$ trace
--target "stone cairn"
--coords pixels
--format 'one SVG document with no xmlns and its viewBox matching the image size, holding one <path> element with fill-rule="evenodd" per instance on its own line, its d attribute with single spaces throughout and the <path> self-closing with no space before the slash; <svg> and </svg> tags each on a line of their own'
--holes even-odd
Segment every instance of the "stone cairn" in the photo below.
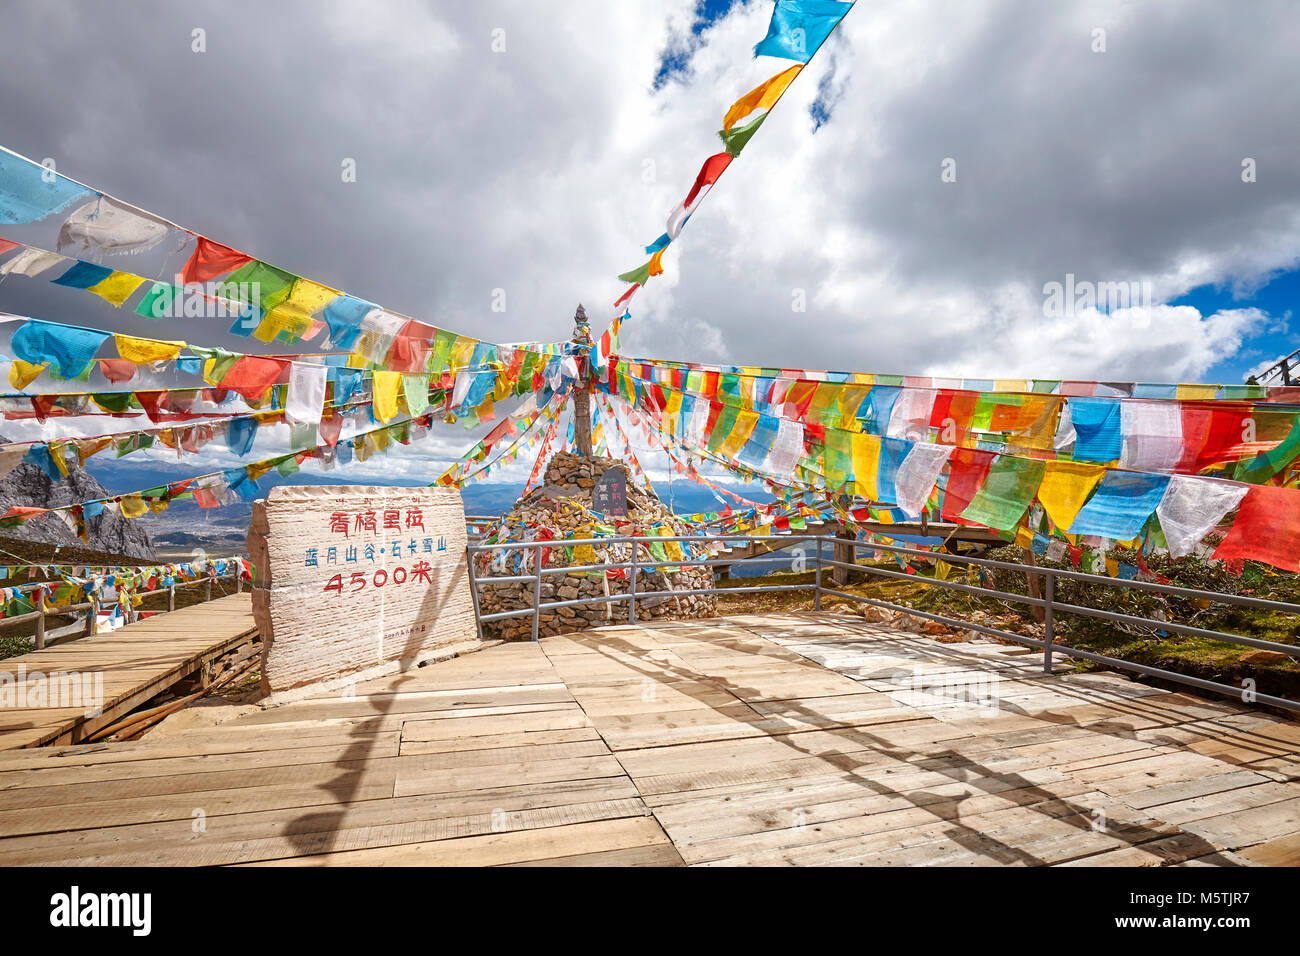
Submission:
<svg viewBox="0 0 1300 956">
<path fill-rule="evenodd" d="M 548 529 L 556 540 L 543 566 L 550 568 L 601 562 L 620 563 L 627 561 L 627 546 L 593 546 L 593 552 L 575 549 L 574 560 L 567 559 L 563 539 L 599 536 L 583 528 L 594 520 L 590 510 L 596 480 L 610 467 L 628 468 L 614 459 L 558 452 L 547 466 L 542 485 L 517 501 L 498 526 L 512 539 L 533 538 L 539 529 Z M 712 617 L 717 609 L 713 595 L 673 596 L 673 591 L 712 587 L 715 581 L 712 566 L 660 569 L 644 543 L 638 546 L 637 621 Z M 532 573 L 531 557 L 526 557 L 523 570 L 516 569 L 516 556 L 530 551 L 509 551 L 505 566 L 493 562 L 493 553 L 479 553 L 475 569 L 483 615 L 533 607 L 532 582 L 491 583 L 490 577 Z M 539 637 L 629 621 L 627 601 L 570 606 L 541 612 Z M 689 526 L 675 519 L 657 497 L 627 481 L 628 518 L 617 520 L 618 535 L 644 535 L 652 525 L 669 535 L 690 535 Z M 543 603 L 628 592 L 629 580 L 597 572 L 544 576 L 541 591 Z M 531 637 L 532 615 L 484 623 L 484 637 L 523 641 Z M 699 557 L 704 546 L 692 544 L 692 555 Z M 601 523 L 615 524 L 614 518 Z"/>
</svg>

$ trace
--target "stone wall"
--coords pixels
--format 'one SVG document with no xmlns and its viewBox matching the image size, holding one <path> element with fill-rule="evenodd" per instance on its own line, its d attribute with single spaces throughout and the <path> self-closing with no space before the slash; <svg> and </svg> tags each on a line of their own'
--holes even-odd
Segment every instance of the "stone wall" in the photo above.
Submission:
<svg viewBox="0 0 1300 956">
<path fill-rule="evenodd" d="M 627 468 L 619 461 L 560 452 L 550 461 L 541 486 L 517 502 L 506 517 L 517 521 L 506 525 L 517 538 L 519 526 L 549 529 L 556 539 L 590 536 L 578 529 L 592 519 L 588 511 L 597 479 L 610 467 Z M 711 617 L 717 612 L 712 595 L 674 595 L 674 591 L 713 587 L 713 568 L 703 567 L 641 571 L 638 577 L 636 610 L 638 621 Z M 480 581 L 479 594 L 483 615 L 533 606 L 532 582 L 491 583 L 490 577 L 531 572 L 531 564 L 523 571 L 492 566 L 490 555 L 480 554 L 475 569 Z M 542 613 L 539 630 L 541 636 L 573 632 L 610 623 L 628 622 L 628 601 L 551 609 Z M 628 580 L 582 573 L 544 576 L 541 601 L 546 602 L 627 593 Z M 674 519 L 659 498 L 634 485 L 627 481 L 628 522 L 617 527 L 621 535 L 643 534 L 652 525 L 667 522 L 675 534 L 689 534 L 687 527 Z M 621 553 L 613 546 L 596 548 L 582 560 L 567 561 L 563 540 L 557 540 L 544 565 L 548 569 L 598 561 L 608 554 L 611 564 L 627 561 L 626 545 Z M 530 615 L 484 624 L 484 637 L 519 640 L 531 638 L 532 619 Z M 644 545 L 639 545 L 637 559 L 644 569 L 653 567 L 655 560 Z"/>
</svg>

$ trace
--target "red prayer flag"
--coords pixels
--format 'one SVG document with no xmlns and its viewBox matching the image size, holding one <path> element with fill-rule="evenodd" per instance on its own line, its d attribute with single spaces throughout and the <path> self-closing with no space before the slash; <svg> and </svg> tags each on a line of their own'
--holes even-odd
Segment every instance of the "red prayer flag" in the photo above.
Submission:
<svg viewBox="0 0 1300 956">
<path fill-rule="evenodd" d="M 276 384 L 282 375 L 286 375 L 291 363 L 289 359 L 276 359 L 245 355 L 237 360 L 226 373 L 220 384 L 222 388 L 238 391 L 243 397 L 252 401 L 258 400 L 272 384 Z"/>
<path fill-rule="evenodd" d="M 138 368 L 135 363 L 128 360 L 120 359 L 100 359 L 99 364 L 101 373 L 110 383 L 116 383 L 128 381 L 136 375 Z"/>
<path fill-rule="evenodd" d="M 252 261 L 252 257 L 198 235 L 196 247 L 183 269 L 182 276 L 185 283 L 204 283 L 218 276 L 226 274 Z"/>
<path fill-rule="evenodd" d="M 941 514 L 942 519 L 960 524 L 979 526 L 976 522 L 964 520 L 959 517 L 982 486 L 993 459 L 995 453 L 972 449 L 956 448 L 949 458 L 950 473 L 944 493 Z"/>
<path fill-rule="evenodd" d="M 1214 558 L 1227 561 L 1247 559 L 1262 562 L 1293 572 L 1300 570 L 1300 490 L 1266 485 L 1252 485 L 1240 505 L 1233 525 L 1214 553 Z"/>
<path fill-rule="evenodd" d="M 729 164 L 733 158 L 730 154 L 723 152 L 709 157 L 704 163 L 691 189 L 684 202 L 684 207 L 690 207 L 703 187 L 715 183 L 722 172 Z"/>
<path fill-rule="evenodd" d="M 18 247 L 23 244 L 21 243 L 5 239 L 0 239 L 0 256 Z"/>
<path fill-rule="evenodd" d="M 1207 468 L 1239 457 L 1245 437 L 1247 425 L 1253 410 L 1229 406 L 1218 406 L 1203 402 L 1182 404 L 1182 425 L 1184 454 L 1177 467 L 1178 473 L 1195 474 Z"/>
<path fill-rule="evenodd" d="M 220 501 L 216 493 L 211 488 L 196 488 L 192 491 L 195 502 L 202 508 L 211 508 L 220 506 Z"/>
</svg>

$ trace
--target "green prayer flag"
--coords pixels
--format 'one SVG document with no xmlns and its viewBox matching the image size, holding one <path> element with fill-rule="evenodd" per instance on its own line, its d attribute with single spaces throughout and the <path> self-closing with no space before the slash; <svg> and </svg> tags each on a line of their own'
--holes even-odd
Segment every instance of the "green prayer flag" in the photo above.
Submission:
<svg viewBox="0 0 1300 956">
<path fill-rule="evenodd" d="M 294 282 L 300 277 L 254 259 L 229 275 L 220 285 L 220 295 L 235 301 L 251 302 L 255 297 L 263 310 L 269 310 L 289 296 Z"/>
<path fill-rule="evenodd" d="M 763 123 L 768 114 L 764 113 L 746 125 L 726 130 L 719 131 L 719 135 L 724 145 L 724 152 L 733 157 L 739 154 L 749 140 Z"/>
<path fill-rule="evenodd" d="M 155 282 L 134 310 L 137 314 L 150 319 L 161 319 L 170 315 L 175 297 L 179 290 L 169 283 Z"/>
<path fill-rule="evenodd" d="M 644 285 L 647 281 L 649 277 L 650 263 L 648 261 L 640 267 L 619 275 L 620 280 L 631 284 Z"/>
<path fill-rule="evenodd" d="M 409 414 L 413 417 L 419 417 L 429 406 L 429 377 L 427 373 L 403 374 L 403 391 Z"/>
<path fill-rule="evenodd" d="M 1001 454 L 993 462 L 982 486 L 961 514 L 962 519 L 974 522 L 999 531 L 1006 531 L 1016 526 L 1034 498 L 1043 476 L 1046 464 L 1043 460 L 1018 458 Z"/>
</svg>

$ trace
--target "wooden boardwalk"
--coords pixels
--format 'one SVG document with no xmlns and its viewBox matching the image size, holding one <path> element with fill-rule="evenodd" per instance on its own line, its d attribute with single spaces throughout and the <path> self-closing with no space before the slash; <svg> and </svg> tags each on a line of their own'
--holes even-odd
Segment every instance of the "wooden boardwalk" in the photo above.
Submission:
<svg viewBox="0 0 1300 956">
<path fill-rule="evenodd" d="M 1239 707 L 1152 688 L 1114 675 L 1041 675 L 1039 654 L 991 643 L 946 644 L 827 612 L 621 627 L 500 646 L 360 685 L 354 695 L 334 693 L 137 743 L 0 752 L 0 864 L 293 865 L 1043 865 L 1292 864 L 1300 862 L 1300 725 Z"/>
<path fill-rule="evenodd" d="M 61 644 L 0 661 L 0 674 L 13 674 L 14 703 L 29 701 L 28 690 L 53 674 L 76 675 L 79 690 L 102 689 L 101 714 L 91 713 L 91 694 L 77 699 L 65 693 L 63 702 L 73 701 L 74 706 L 52 706 L 53 699 L 39 706 L 9 706 L 7 701 L 0 705 L 0 750 L 77 741 L 108 725 L 256 633 L 249 594 L 243 592 L 146 619 L 117 630 Z M 67 680 L 44 680 L 46 688 L 68 687 Z"/>
</svg>

